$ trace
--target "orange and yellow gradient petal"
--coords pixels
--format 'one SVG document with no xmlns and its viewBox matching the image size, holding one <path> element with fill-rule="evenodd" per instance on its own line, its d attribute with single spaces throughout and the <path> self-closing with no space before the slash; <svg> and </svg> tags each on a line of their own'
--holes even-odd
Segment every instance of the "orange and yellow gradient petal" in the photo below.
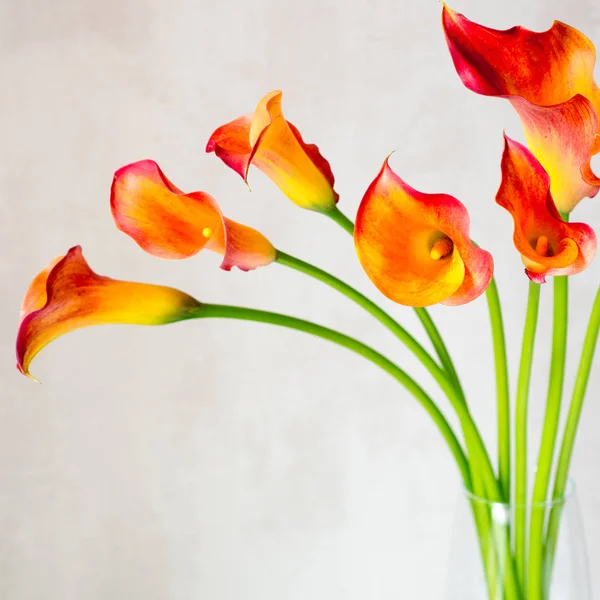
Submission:
<svg viewBox="0 0 600 600">
<path fill-rule="evenodd" d="M 115 173 L 111 191 L 111 210 L 117 227 L 135 240 L 143 250 L 158 257 L 170 259 L 180 259 L 192 256 L 205 247 L 223 256 L 222 269 L 229 270 L 234 266 L 246 271 L 269 264 L 276 259 L 276 251 L 272 244 L 258 231 L 224 217 L 216 201 L 208 194 L 201 192 L 186 194 L 171 183 L 154 161 L 144 160 L 123 167 Z"/>
<path fill-rule="evenodd" d="M 247 181 L 248 168 L 251 164 L 263 171 L 294 203 L 303 208 L 324 212 L 334 209 L 339 197 L 333 188 L 334 184 L 334 177 L 329 164 L 319 151 L 316 145 L 305 143 L 296 127 L 286 121 L 282 113 L 281 102 L 282 92 L 274 91 L 265 96 L 259 103 L 254 113 L 237 119 L 220 127 L 211 135 L 206 148 L 206 152 L 213 152 L 235 171 Z"/>
<path fill-rule="evenodd" d="M 355 244 L 360 262 L 368 276 L 381 292 L 396 303 L 416 307 L 422 307 L 436 304 L 459 305 L 470 302 L 482 294 L 490 283 L 493 273 L 493 261 L 490 254 L 472 244 L 469 237 L 470 221 L 467 210 L 458 200 L 446 194 L 427 194 L 416 191 L 404 182 L 390 167 L 387 158 L 380 172 L 365 194 L 358 211 L 355 228 Z"/>
<path fill-rule="evenodd" d="M 514 219 L 514 242 L 516 249 L 520 252 L 528 277 L 534 281 L 543 283 L 546 276 L 578 274 L 589 265 L 595 254 L 597 246 L 596 237 L 591 227 L 582 223 L 564 222 L 557 210 L 550 191 L 550 178 L 534 155 L 523 145 L 505 136 L 505 143 L 501 166 L 502 180 L 495 201 L 508 210 Z"/>
<path fill-rule="evenodd" d="M 517 110 L 522 121 L 528 146 L 550 177 L 551 183 L 551 192 L 557 209 L 563 213 L 570 213 L 584 197 L 593 197 L 598 193 L 600 182 L 591 170 L 590 160 L 594 152 L 595 139 L 600 139 L 597 135 L 598 123 L 596 113 L 588 100 L 579 94 L 564 103 L 548 107 L 535 105 L 519 97 L 512 98 L 511 103 Z"/>
<path fill-rule="evenodd" d="M 504 31 L 493 29 L 478 24 L 444 6 L 442 20 L 445 37 L 457 72 L 466 88 L 482 95 L 507 98 L 520 115 L 530 149 L 551 177 L 551 189 L 555 203 L 561 212 L 570 212 L 582 198 L 595 196 L 600 186 L 600 180 L 591 172 L 590 158 L 600 150 L 598 114 L 600 116 L 600 91 L 594 79 L 595 49 L 591 41 L 576 29 L 557 21 L 545 32 L 534 32 L 518 26 Z"/>
<path fill-rule="evenodd" d="M 162 286 L 114 280 L 94 273 L 85 260 L 80 247 L 70 248 L 67 254 L 52 261 L 33 281 L 26 293 L 22 308 L 16 345 L 17 367 L 22 373 L 32 378 L 29 372 L 30 362 L 45 346 L 63 334 L 85 327 L 103 324 L 163 325 L 190 318 L 200 310 L 202 305 L 192 297 L 175 289 Z"/>
</svg>

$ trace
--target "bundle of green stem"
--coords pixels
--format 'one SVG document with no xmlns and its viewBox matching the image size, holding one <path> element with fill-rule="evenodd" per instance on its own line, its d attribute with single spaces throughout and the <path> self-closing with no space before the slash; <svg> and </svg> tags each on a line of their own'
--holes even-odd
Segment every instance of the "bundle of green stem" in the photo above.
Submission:
<svg viewBox="0 0 600 600">
<path fill-rule="evenodd" d="M 485 499 L 485 503 L 471 502 L 490 600 L 547 600 L 560 525 L 562 502 L 565 492 L 574 445 L 600 327 L 600 288 L 595 299 L 584 343 L 577 377 L 560 446 L 557 452 L 566 358 L 568 312 L 568 277 L 554 277 L 554 307 L 552 351 L 546 412 L 532 495 L 528 497 L 528 444 L 527 435 L 528 401 L 541 286 L 534 282 L 530 282 L 517 388 L 514 430 L 514 445 L 516 470 L 513 483 L 511 461 L 513 448 L 510 391 L 504 326 L 497 286 L 494 280 L 486 291 L 491 322 L 497 386 L 498 460 L 495 468 L 473 417 L 449 352 L 435 324 L 425 308 L 414 309 L 435 351 L 435 358 L 400 324 L 376 304 L 354 288 L 312 264 L 278 251 L 277 263 L 315 278 L 340 292 L 367 311 L 394 334 L 416 357 L 433 377 L 449 401 L 460 425 L 460 431 L 455 433 L 439 406 L 414 379 L 388 358 L 355 339 L 331 329 L 286 315 L 232 306 L 206 305 L 194 316 L 239 319 L 273 324 L 306 332 L 352 350 L 379 366 L 397 380 L 425 409 L 443 436 L 459 469 L 465 488 L 473 498 Z M 514 509 L 514 515 L 499 524 L 494 522 L 490 507 L 496 503 L 506 505 L 507 510 Z M 337 209 L 328 215 L 349 233 L 353 234 L 354 224 Z"/>
</svg>

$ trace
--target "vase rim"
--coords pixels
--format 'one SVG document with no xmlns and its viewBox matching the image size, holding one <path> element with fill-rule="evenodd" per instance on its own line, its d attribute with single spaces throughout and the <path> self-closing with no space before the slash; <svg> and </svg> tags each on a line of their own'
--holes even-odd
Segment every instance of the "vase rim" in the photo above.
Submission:
<svg viewBox="0 0 600 600">
<path fill-rule="evenodd" d="M 563 495 L 561 497 L 549 499 L 544 502 L 529 502 L 525 503 L 507 502 L 500 502 L 491 500 L 477 495 L 463 487 L 463 494 L 469 499 L 480 504 L 495 505 L 514 508 L 551 508 L 560 505 L 564 505 L 575 493 L 576 486 L 574 481 L 572 479 L 568 479 Z"/>
</svg>

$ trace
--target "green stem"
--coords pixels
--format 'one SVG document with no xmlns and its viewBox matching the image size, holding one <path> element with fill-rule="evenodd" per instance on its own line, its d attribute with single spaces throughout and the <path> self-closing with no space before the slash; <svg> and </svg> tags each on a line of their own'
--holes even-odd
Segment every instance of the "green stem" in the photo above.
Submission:
<svg viewBox="0 0 600 600">
<path fill-rule="evenodd" d="M 339 225 L 347 232 L 351 235 L 355 234 L 354 233 L 354 223 L 336 207 L 334 209 L 324 213 Z"/>
<path fill-rule="evenodd" d="M 339 332 L 308 321 L 277 313 L 240 307 L 210 304 L 203 304 L 197 309 L 191 311 L 190 318 L 225 318 L 266 323 L 301 331 L 332 342 L 348 349 L 362 356 L 378 366 L 392 376 L 409 392 L 413 395 L 434 421 L 447 443 L 461 473 L 465 485 L 470 489 L 471 483 L 469 465 L 461 445 L 449 424 L 435 403 L 425 391 L 403 370 L 384 356 L 368 346 L 353 338 Z"/>
<path fill-rule="evenodd" d="M 424 308 L 416 308 L 414 309 L 434 348 L 444 369 L 453 382 L 455 386 L 464 398 L 463 388 L 452 360 L 447 348 L 441 335 L 428 311 Z"/>
<path fill-rule="evenodd" d="M 554 280 L 554 308 L 552 354 L 547 403 L 532 500 L 529 546 L 528 600 L 543 600 L 544 595 L 543 582 L 543 542 L 545 518 L 545 505 L 547 498 L 560 415 L 565 369 L 568 320 L 568 276 L 556 276 Z"/>
<path fill-rule="evenodd" d="M 527 443 L 528 403 L 534 346 L 539 312 L 539 305 L 541 286 L 531 280 L 529 287 L 528 302 L 523 337 L 516 400 L 516 418 L 515 425 L 516 447 L 515 500 L 515 556 L 519 578 L 522 589 L 526 589 L 526 535 L 527 513 L 526 509 L 527 499 L 527 463 L 528 447 Z"/>
<path fill-rule="evenodd" d="M 452 397 L 453 403 L 460 402 L 461 398 L 453 387 L 453 382 L 449 381 L 446 373 L 419 342 L 400 324 L 374 302 L 354 288 L 333 275 L 307 262 L 278 250 L 277 255 L 277 263 L 312 277 L 322 282 L 343 294 L 373 316 L 388 329 L 412 352 L 445 392 Z"/>
<path fill-rule="evenodd" d="M 281 264 L 309 275 L 323 282 L 347 296 L 366 310 L 386 326 L 400 339 L 405 343 L 434 378 L 448 397 L 460 420 L 464 430 L 468 445 L 473 447 L 473 452 L 483 460 L 486 465 L 485 475 L 487 479 L 487 487 L 494 488 L 495 478 L 493 474 L 493 469 L 485 451 L 482 440 L 470 414 L 463 395 L 456 389 L 443 370 L 419 343 L 405 329 L 383 310 L 370 300 L 352 287 L 330 274 L 313 265 L 282 252 L 278 251 L 277 261 Z M 494 500 L 499 500 L 497 488 Z"/>
<path fill-rule="evenodd" d="M 366 310 L 376 318 L 398 337 L 415 355 L 434 378 L 449 399 L 459 418 L 464 430 L 467 443 L 479 463 L 483 461 L 486 486 L 494 496 L 493 500 L 500 501 L 499 492 L 493 473 L 493 468 L 486 453 L 482 440 L 469 412 L 463 396 L 454 386 L 445 372 L 410 333 L 373 302 L 356 290 L 341 280 L 311 264 L 278 250 L 277 261 L 283 265 L 313 277 L 323 282 L 342 293 Z M 484 498 L 485 490 L 476 486 L 475 493 Z"/>
<path fill-rule="evenodd" d="M 497 286 L 493 278 L 486 292 L 492 330 L 496 377 L 498 416 L 498 463 L 499 479 L 504 501 L 509 503 L 511 498 L 511 441 L 510 418 L 510 401 L 508 368 L 504 327 L 501 306 Z"/>
<path fill-rule="evenodd" d="M 547 572 L 551 573 L 558 536 L 562 506 L 560 501 L 564 498 L 575 441 L 585 396 L 600 330 L 600 288 L 599 288 L 594 302 L 586 335 L 583 346 L 581 359 L 566 424 L 557 467 L 553 496 L 554 503 L 550 514 L 547 532 L 545 552 L 546 556 Z"/>
</svg>

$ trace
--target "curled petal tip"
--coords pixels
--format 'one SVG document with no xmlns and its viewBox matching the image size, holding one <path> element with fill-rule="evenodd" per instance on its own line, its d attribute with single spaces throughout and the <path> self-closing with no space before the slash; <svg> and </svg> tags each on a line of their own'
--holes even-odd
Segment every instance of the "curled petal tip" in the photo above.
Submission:
<svg viewBox="0 0 600 600">
<path fill-rule="evenodd" d="M 24 368 L 18 356 L 17 359 L 16 367 L 19 372 L 24 375 L 35 383 L 40 385 L 40 381 L 38 380 L 26 370 Z"/>
<path fill-rule="evenodd" d="M 456 16 L 457 14 L 454 10 L 449 7 L 443 0 L 440 1 L 442 8 L 442 18 L 452 18 Z"/>
<path fill-rule="evenodd" d="M 539 273 L 535 273 L 529 270 L 530 269 L 524 269 L 525 273 L 529 279 L 533 282 L 542 285 L 540 284 L 545 284 L 547 281 L 544 275 Z"/>
<path fill-rule="evenodd" d="M 207 153 L 213 152 L 229 167 L 237 173 L 246 181 L 253 150 L 249 142 L 250 130 L 252 123 L 253 115 L 245 115 L 226 124 L 216 129 L 209 139 L 206 148 Z"/>
</svg>

